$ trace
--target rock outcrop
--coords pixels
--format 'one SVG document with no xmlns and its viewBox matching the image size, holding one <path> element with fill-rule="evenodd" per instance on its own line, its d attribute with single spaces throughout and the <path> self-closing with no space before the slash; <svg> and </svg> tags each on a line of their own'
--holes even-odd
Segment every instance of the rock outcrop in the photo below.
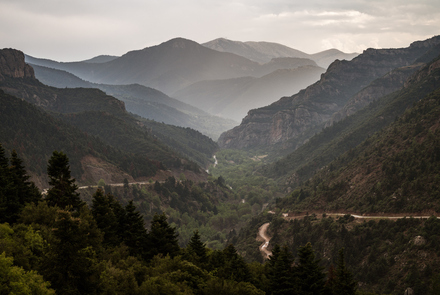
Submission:
<svg viewBox="0 0 440 295">
<path fill-rule="evenodd" d="M 343 119 L 348 116 L 352 115 L 359 110 L 365 107 L 370 103 L 403 87 L 407 79 L 424 64 L 422 63 L 418 63 L 413 65 L 395 69 L 378 79 L 374 81 L 368 86 L 360 91 L 349 100 L 343 108 L 335 113 L 330 120 L 326 122 L 325 127 L 331 126 L 334 123 Z"/>
<path fill-rule="evenodd" d="M 24 58 L 24 54 L 20 51 L 12 49 L 4 49 L 0 51 L 0 81 L 3 81 L 5 78 L 5 76 L 15 78 L 35 78 L 34 72 L 33 68 L 25 63 Z"/>
<path fill-rule="evenodd" d="M 440 35 L 427 40 L 412 43 L 408 48 L 394 49 L 368 49 L 351 61 L 337 60 L 331 64 L 318 82 L 290 97 L 285 97 L 266 107 L 249 111 L 247 116 L 243 120 L 241 124 L 233 129 L 222 134 L 217 142 L 223 148 L 250 148 L 282 144 L 287 147 L 297 147 L 320 130 L 339 111 L 344 108 L 351 98 L 374 81 L 395 69 L 412 65 L 420 57 L 440 43 Z"/>
</svg>

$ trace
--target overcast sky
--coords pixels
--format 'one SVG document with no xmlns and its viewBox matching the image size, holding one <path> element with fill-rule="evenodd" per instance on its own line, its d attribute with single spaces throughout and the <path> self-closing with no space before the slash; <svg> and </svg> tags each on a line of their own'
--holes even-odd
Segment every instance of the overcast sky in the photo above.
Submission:
<svg viewBox="0 0 440 295">
<path fill-rule="evenodd" d="M 0 48 L 15 48 L 33 56 L 65 61 L 84 60 L 101 54 L 121 55 L 131 50 L 140 49 L 159 44 L 175 37 L 182 37 L 201 43 L 221 37 L 238 41 L 262 41 L 277 42 L 308 53 L 314 53 L 331 48 L 336 48 L 345 52 L 360 52 L 369 47 L 379 48 L 406 47 L 413 41 L 426 39 L 440 34 L 440 0 L 434 0 L 234 0 L 19 0 L 0 0 Z"/>
</svg>

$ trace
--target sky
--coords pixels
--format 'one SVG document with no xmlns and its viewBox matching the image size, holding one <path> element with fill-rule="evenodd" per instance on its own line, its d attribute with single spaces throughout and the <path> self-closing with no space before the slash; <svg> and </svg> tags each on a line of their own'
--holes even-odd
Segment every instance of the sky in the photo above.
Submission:
<svg viewBox="0 0 440 295">
<path fill-rule="evenodd" d="M 237 41 L 263 41 L 279 43 L 310 54 L 333 48 L 349 53 L 354 52 L 360 53 L 367 48 L 392 48 L 407 47 L 414 41 L 427 39 L 440 33 L 440 0 L 256 0 L 0 0 L 0 48 L 14 48 L 34 57 L 47 58 L 59 61 L 80 61 L 102 54 L 119 56 L 129 51 L 156 45 L 176 37 L 182 37 L 201 43 L 207 42 L 217 38 L 225 38 Z"/>
</svg>

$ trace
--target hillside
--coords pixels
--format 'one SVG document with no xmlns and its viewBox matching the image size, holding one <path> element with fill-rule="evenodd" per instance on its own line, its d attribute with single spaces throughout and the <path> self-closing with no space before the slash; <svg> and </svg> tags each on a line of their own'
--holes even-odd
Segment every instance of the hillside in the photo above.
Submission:
<svg viewBox="0 0 440 295">
<path fill-rule="evenodd" d="M 296 93 L 317 81 L 324 70 L 314 65 L 309 65 L 299 66 L 295 68 L 278 70 L 259 78 L 251 77 L 246 77 L 223 80 L 202 81 L 191 85 L 175 93 L 176 98 L 189 104 L 196 105 L 200 108 L 214 115 L 232 119 L 239 122 L 244 118 L 249 110 L 265 106 L 270 104 L 281 97 Z"/>
<path fill-rule="evenodd" d="M 419 101 L 392 124 L 381 132 L 369 138 L 356 148 L 351 150 L 329 165 L 329 169 L 323 169 L 287 198 L 277 204 L 283 208 L 336 209 L 343 209 L 355 212 L 407 212 L 440 211 L 440 204 L 438 196 L 438 183 L 440 152 L 439 130 L 440 122 L 440 92 L 438 82 L 440 76 L 439 61 L 436 67 L 426 68 L 426 72 L 431 71 L 429 80 L 424 81 L 436 87 L 434 91 L 427 94 L 414 91 L 410 94 L 417 97 Z M 419 75 L 416 79 L 425 77 Z"/>
<path fill-rule="evenodd" d="M 230 52 L 260 63 L 266 63 L 275 58 L 289 57 L 310 59 L 316 62 L 321 68 L 326 68 L 336 59 L 343 60 L 341 59 L 350 60 L 359 54 L 355 53 L 347 54 L 335 49 L 331 49 L 313 54 L 308 54 L 281 44 L 268 42 L 256 42 L 250 41 L 246 42 L 234 41 L 223 38 L 220 38 L 204 43 L 202 45 L 215 50 L 223 52 Z"/>
<path fill-rule="evenodd" d="M 155 177 L 159 162 L 151 162 L 147 157 L 121 151 L 110 146 L 97 138 L 90 136 L 59 119 L 53 117 L 27 102 L 7 94 L 0 90 L 1 115 L 0 120 L 0 142 L 5 149 L 8 155 L 12 149 L 16 149 L 19 156 L 24 162 L 32 181 L 40 188 L 47 188 L 46 168 L 48 160 L 54 150 L 62 151 L 70 155 L 72 176 L 81 184 L 95 184 L 102 178 L 108 183 L 120 183 L 126 178 L 131 181 L 137 178 Z"/>
<path fill-rule="evenodd" d="M 134 117 L 125 111 L 124 103 L 96 89 L 79 88 L 71 89 L 67 88 L 63 89 L 53 88 L 42 84 L 34 78 L 32 68 L 24 63 L 24 57 L 22 53 L 14 50 L 3 50 L 1 53 L 5 62 L 1 67 L 2 79 L 0 86 L 3 90 L 49 111 L 56 117 L 75 126 L 90 135 L 97 136 L 103 141 L 112 146 L 126 152 L 140 155 L 161 163 L 169 168 L 185 168 L 194 171 L 200 171 L 193 161 L 197 161 L 199 165 L 206 166 L 209 162 L 213 152 L 218 147 L 213 141 L 197 132 L 189 129 L 164 125 L 156 122 Z M 159 141 L 160 136 L 167 140 L 171 137 L 176 141 L 168 146 Z M 180 153 L 191 159 L 191 161 L 184 160 Z M 14 72 L 21 74 L 14 76 Z"/>
<path fill-rule="evenodd" d="M 418 97 L 413 95 L 409 89 L 418 89 L 426 85 L 418 83 L 407 83 L 403 89 L 404 82 L 418 69 L 422 67 L 419 63 L 417 66 L 400 68 L 383 77 L 376 80 L 354 97 L 352 108 L 346 108 L 352 112 L 361 105 L 366 104 L 374 98 L 377 98 L 366 107 L 356 112 L 352 115 L 329 126 L 308 140 L 304 145 L 273 163 L 266 166 L 262 171 L 267 177 L 275 177 L 285 184 L 288 190 L 311 177 L 317 170 L 328 164 L 342 154 L 355 147 L 374 133 L 389 125 L 398 116 L 402 115 L 406 108 L 411 107 L 413 103 L 417 101 Z M 284 154 L 277 151 L 272 153 L 278 156 Z M 432 87 L 427 87 L 427 91 L 433 91 Z M 400 87 L 399 91 L 393 92 Z"/>
<path fill-rule="evenodd" d="M 167 124 L 183 127 L 188 127 L 199 131 L 215 140 L 219 137 L 221 133 L 239 124 L 230 120 L 226 120 L 219 117 L 215 117 L 197 108 L 172 98 L 157 90 L 137 84 L 125 85 L 120 85 L 98 84 L 85 81 L 68 72 L 31 64 L 34 70 L 36 78 L 43 83 L 47 85 L 59 88 L 75 88 L 79 87 L 100 89 L 109 95 L 113 96 L 124 102 L 127 111 L 140 116 L 144 118 Z"/>
<path fill-rule="evenodd" d="M 440 37 L 434 37 L 425 41 L 414 42 L 408 48 L 394 49 L 368 49 L 351 61 L 335 61 L 322 76 L 319 81 L 296 94 L 290 97 L 285 97 L 270 105 L 259 109 L 251 110 L 240 125 L 222 135 L 219 139 L 219 145 L 223 148 L 265 148 L 273 146 L 286 144 L 285 148 L 294 149 L 300 146 L 309 138 L 321 130 L 325 123 L 329 121 L 335 113 L 342 109 L 352 97 L 375 80 L 395 69 L 400 67 L 409 66 L 440 43 Z"/>
</svg>

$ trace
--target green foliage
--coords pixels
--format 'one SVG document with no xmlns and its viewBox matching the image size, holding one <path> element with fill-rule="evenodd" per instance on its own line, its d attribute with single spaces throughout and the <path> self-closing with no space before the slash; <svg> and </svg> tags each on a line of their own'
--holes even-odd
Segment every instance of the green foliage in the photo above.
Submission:
<svg viewBox="0 0 440 295">
<path fill-rule="evenodd" d="M 332 284 L 332 290 L 333 294 L 348 295 L 356 295 L 357 283 L 353 278 L 353 274 L 346 268 L 344 256 L 344 248 L 339 250 L 339 256 L 334 280 Z"/>
<path fill-rule="evenodd" d="M 439 153 L 440 149 L 439 132 L 437 121 L 440 110 L 440 89 L 426 95 L 390 126 L 343 155 L 330 164 L 331 169 L 323 169 L 310 179 L 304 183 L 288 197 L 278 201 L 277 206 L 294 210 L 305 208 L 318 208 L 317 204 L 324 205 L 327 210 L 344 208 L 359 212 L 420 212 L 424 210 L 436 210 L 440 206 L 438 188 L 440 184 L 439 176 L 440 172 L 438 163 L 440 159 Z M 299 192 L 303 192 L 304 197 L 300 197 Z M 360 178 L 362 183 L 357 183 Z"/>
<path fill-rule="evenodd" d="M 92 203 L 91 211 L 96 222 L 98 227 L 104 235 L 103 238 L 103 243 L 106 245 L 116 246 L 120 244 L 119 231 L 119 225 L 120 223 L 119 218 L 123 209 L 117 201 L 110 194 L 104 195 L 102 189 L 98 189 L 93 196 Z M 122 228 L 120 232 L 123 232 Z"/>
<path fill-rule="evenodd" d="M 169 255 L 173 257 L 179 254 L 180 250 L 177 239 L 178 236 L 174 227 L 172 227 L 168 224 L 166 215 L 164 213 L 160 215 L 156 214 L 151 222 L 151 226 L 150 230 L 148 234 L 148 239 L 149 249 L 148 257 L 152 258 L 156 255 L 161 254 L 164 256 Z"/>
<path fill-rule="evenodd" d="M 98 282 L 95 277 L 97 270 L 97 252 L 101 246 L 102 238 L 101 234 L 87 206 L 82 206 L 78 217 L 73 217 L 71 212 L 64 210 L 58 210 L 57 219 L 54 225 L 54 236 L 50 243 L 50 247 L 47 254 L 47 258 L 44 263 L 44 269 L 43 274 L 49 279 L 56 290 L 64 294 L 90 294 L 97 286 Z"/>
<path fill-rule="evenodd" d="M 5 156 L 5 151 L 0 143 L 0 222 L 7 222 L 12 223 L 16 222 L 21 209 L 28 203 L 35 203 L 41 200 L 41 195 L 34 183 L 28 181 L 30 177 L 28 176 L 24 166 L 22 164 L 22 160 L 18 156 L 15 150 L 12 151 L 10 161 L 10 165 L 8 165 L 8 160 Z"/>
<path fill-rule="evenodd" d="M 411 107 L 423 97 L 434 91 L 439 87 L 436 78 L 438 74 L 434 71 L 428 74 L 427 70 L 432 62 L 419 71 L 421 77 L 420 80 L 413 80 L 404 88 L 399 91 L 383 97 L 371 103 L 367 107 L 355 113 L 357 115 L 349 116 L 338 122 L 333 123 L 330 127 L 324 128 L 304 144 L 294 151 L 273 163 L 263 167 L 262 171 L 264 176 L 277 178 L 282 183 L 288 182 L 288 186 L 295 187 L 306 181 L 322 168 L 326 166 L 331 171 L 336 170 L 342 166 L 331 162 L 344 154 L 349 152 L 361 144 L 375 133 L 390 125 L 398 117 L 404 114 L 407 109 Z M 401 71 L 414 71 L 409 67 Z M 407 130 L 413 131 L 414 126 Z M 270 158 L 275 158 L 272 154 Z M 346 164 L 346 161 L 341 164 Z"/>
<path fill-rule="evenodd" d="M 298 279 L 298 284 L 300 289 L 299 294 L 325 294 L 325 280 L 324 282 L 325 275 L 323 272 L 323 268 L 320 264 L 320 260 L 315 257 L 314 251 L 310 242 L 303 246 L 298 249 L 298 263 L 295 267 L 294 271 L 295 275 Z"/>
<path fill-rule="evenodd" d="M 205 265 L 208 261 L 207 251 L 206 246 L 201 240 L 198 230 L 196 230 L 190 240 L 187 246 L 186 251 L 189 258 L 188 260 L 193 262 L 194 264 L 199 265 Z"/>
<path fill-rule="evenodd" d="M 62 152 L 54 151 L 48 163 L 47 170 L 49 179 L 49 183 L 52 187 L 48 190 L 46 199 L 49 205 L 63 208 L 70 207 L 75 210 L 79 210 L 80 207 L 84 205 L 76 191 L 78 187 L 75 183 L 75 179 L 71 179 L 69 160 L 67 156 Z"/>
<path fill-rule="evenodd" d="M 436 256 L 438 236 L 437 230 L 440 225 L 440 220 L 435 217 L 424 219 L 406 218 L 395 220 L 372 220 L 363 222 L 356 220 L 341 223 L 331 217 L 324 217 L 320 219 L 310 216 L 302 219 L 295 219 L 291 221 L 283 221 L 275 227 L 270 227 L 272 238 L 270 244 L 288 243 L 290 251 L 299 257 L 298 248 L 307 243 L 311 242 L 315 251 L 315 258 L 321 259 L 320 265 L 329 268 L 327 286 L 332 289 L 338 279 L 342 286 L 346 286 L 346 294 L 353 294 L 356 282 L 361 282 L 359 291 L 373 291 L 380 294 L 401 294 L 408 286 L 422 291 L 422 286 L 426 286 L 426 291 L 431 284 L 440 261 Z M 422 236 L 424 244 L 416 245 L 414 241 L 417 236 Z M 422 258 L 419 254 L 423 252 L 427 255 Z M 419 268 L 421 264 L 426 265 L 424 269 Z M 337 265 L 332 271 L 330 265 Z M 334 294 L 344 294 L 340 290 Z M 345 250 L 341 257 L 341 248 Z M 274 245 L 273 254 L 277 253 Z"/>
<path fill-rule="evenodd" d="M 0 256 L 0 294 L 35 294 L 48 295 L 55 294 L 54 290 L 50 288 L 50 283 L 44 280 L 42 276 L 35 271 L 26 271 L 22 268 L 13 265 L 13 257 L 6 257 L 4 251 Z"/>
<path fill-rule="evenodd" d="M 293 262 L 293 258 L 290 252 L 286 246 L 281 249 L 277 243 L 274 247 L 267 263 L 268 269 L 267 271 L 269 280 L 269 290 L 274 294 L 290 294 L 295 291 L 297 287 L 292 267 Z"/>
</svg>

